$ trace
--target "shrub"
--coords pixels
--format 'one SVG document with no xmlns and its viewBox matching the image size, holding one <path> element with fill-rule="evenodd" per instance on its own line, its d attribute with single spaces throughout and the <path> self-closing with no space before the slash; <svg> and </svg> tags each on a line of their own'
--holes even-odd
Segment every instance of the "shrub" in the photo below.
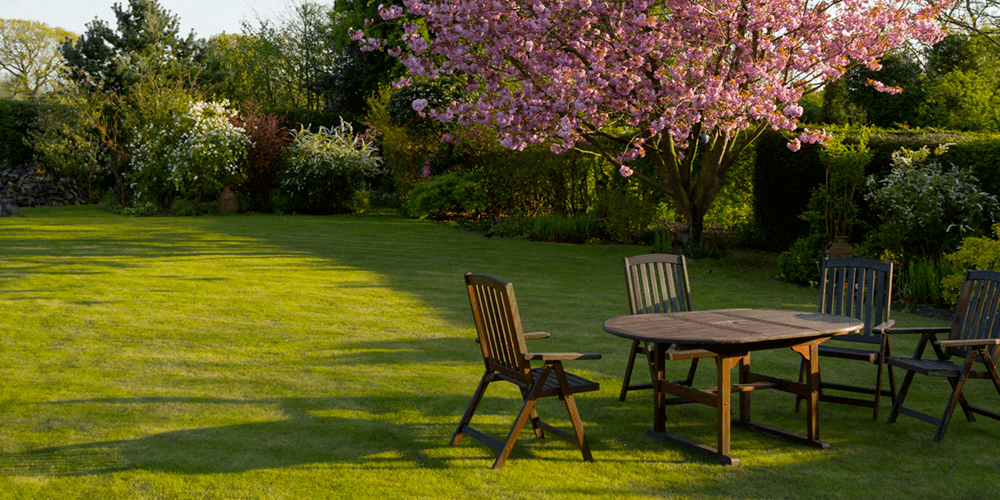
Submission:
<svg viewBox="0 0 1000 500">
<path fill-rule="evenodd" d="M 869 177 L 866 198 L 876 211 L 880 224 L 868 238 L 897 257 L 906 256 L 935 257 L 957 247 L 962 237 L 976 234 L 1000 207 L 995 197 L 979 189 L 978 182 L 970 170 L 954 166 L 947 170 L 933 157 L 926 147 L 919 150 L 900 149 L 893 157 L 894 169 L 885 179 L 878 181 L 873 177 Z"/>
<path fill-rule="evenodd" d="M 274 114 L 264 114 L 257 103 L 251 101 L 242 103 L 239 107 L 239 114 L 236 119 L 236 124 L 246 132 L 250 141 L 245 160 L 238 166 L 243 182 L 236 188 L 242 199 L 247 199 L 250 210 L 263 211 L 273 211 L 271 192 L 278 188 L 278 180 L 283 162 L 283 157 L 292 140 L 283 118 Z"/>
<path fill-rule="evenodd" d="M 288 197 L 291 209 L 302 213 L 321 214 L 354 213 L 366 210 L 370 201 L 365 179 L 381 172 L 382 160 L 376 155 L 373 144 L 353 135 L 353 129 L 350 124 L 342 120 L 340 126 L 335 128 L 321 127 L 318 133 L 302 128 L 292 133 L 293 139 L 286 158 L 287 166 L 282 175 L 281 185 Z"/>
<path fill-rule="evenodd" d="M 912 305 L 922 304 L 937 305 L 941 303 L 943 295 L 942 279 L 949 274 L 950 267 L 945 260 L 935 257 L 915 257 L 908 260 L 905 267 L 900 270 L 898 281 L 899 298 L 905 303 Z"/>
<path fill-rule="evenodd" d="M 428 137 L 412 131 L 403 125 L 394 124 L 387 109 L 390 100 L 395 91 L 391 86 L 383 86 L 378 93 L 369 100 L 369 112 L 364 123 L 370 130 L 374 129 L 384 163 L 384 176 L 380 186 L 381 190 L 393 192 L 401 196 L 405 195 L 425 178 L 423 168 L 428 157 L 437 147 L 439 136 Z"/>
<path fill-rule="evenodd" d="M 953 272 L 942 279 L 942 294 L 945 300 L 952 304 L 956 304 L 964 277 L 965 269 L 972 269 L 1000 271 L 1000 229 L 1000 222 L 992 227 L 994 233 L 998 240 L 985 237 L 968 237 L 962 240 L 961 248 L 955 252 L 945 256 Z"/>
<path fill-rule="evenodd" d="M 197 101 L 187 106 L 183 113 L 175 114 L 165 128 L 152 122 L 138 132 L 130 145 L 133 152 L 133 169 L 137 176 L 142 177 L 144 172 L 153 172 L 172 188 L 193 202 L 197 212 L 203 195 L 217 192 L 226 184 L 237 184 L 239 179 L 238 164 L 244 161 L 249 140 L 242 128 L 233 125 L 232 120 L 236 113 L 226 100 L 220 103 Z"/>
<path fill-rule="evenodd" d="M 34 155 L 30 144 L 26 144 L 24 139 L 35 126 L 38 117 L 47 111 L 58 111 L 61 107 L 28 101 L 0 99 L 0 164 L 5 163 L 15 165 L 28 164 Z"/>
<path fill-rule="evenodd" d="M 475 218 L 482 214 L 485 208 L 482 197 L 482 192 L 474 174 L 463 171 L 455 171 L 436 176 L 425 183 L 419 184 L 412 189 L 407 200 L 404 204 L 404 211 L 409 217 L 420 218 L 443 219 L 459 217 L 470 217 Z"/>
<path fill-rule="evenodd" d="M 599 228 L 597 223 L 588 216 L 566 217 L 559 215 L 534 217 L 531 232 L 531 239 L 535 241 L 542 241 L 568 243 L 584 243 L 597 237 Z"/>
<path fill-rule="evenodd" d="M 819 269 L 817 265 L 824 257 L 825 237 L 817 232 L 810 235 L 798 238 L 788 250 L 780 254 L 778 260 L 779 278 L 787 282 L 803 284 L 810 284 L 818 282 L 820 277 Z"/>
<path fill-rule="evenodd" d="M 131 193 L 130 199 L 122 200 L 123 205 L 137 205 L 141 202 L 149 202 L 167 208 L 175 197 L 176 192 L 169 180 L 169 164 L 163 159 L 183 133 L 175 128 L 176 119 L 187 112 L 193 99 L 180 88 L 162 87 L 154 85 L 138 86 L 135 92 L 115 104 L 121 112 L 121 131 L 127 136 L 119 146 L 133 159 L 129 169 L 122 174 L 128 182 Z"/>
<path fill-rule="evenodd" d="M 656 223 L 660 214 L 656 206 L 633 193 L 629 193 L 614 189 L 610 189 L 603 192 L 597 203 L 595 210 L 596 215 L 604 232 L 611 241 L 628 244 L 639 242 L 652 225 Z"/>
<path fill-rule="evenodd" d="M 79 186 L 87 188 L 87 199 L 92 201 L 95 192 L 105 185 L 110 172 L 107 168 L 107 148 L 100 141 L 94 130 L 102 118 L 100 107 L 84 102 L 72 107 L 64 107 L 42 112 L 38 117 L 37 126 L 28 132 L 27 142 L 34 148 L 35 154 L 49 167 L 56 171 L 60 176 L 70 179 Z"/>
</svg>

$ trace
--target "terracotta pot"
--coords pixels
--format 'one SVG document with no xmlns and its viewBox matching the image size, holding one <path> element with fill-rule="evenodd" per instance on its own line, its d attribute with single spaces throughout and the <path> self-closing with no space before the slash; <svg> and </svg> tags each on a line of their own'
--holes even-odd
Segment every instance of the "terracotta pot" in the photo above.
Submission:
<svg viewBox="0 0 1000 500">
<path fill-rule="evenodd" d="M 225 186 L 219 195 L 217 200 L 218 202 L 218 212 L 224 214 L 233 214 L 238 212 L 238 202 L 236 194 L 227 186 Z"/>
<path fill-rule="evenodd" d="M 830 258 L 839 258 L 848 256 L 853 250 L 853 246 L 848 241 L 848 236 L 844 235 L 838 235 L 836 241 L 830 243 L 827 247 Z"/>
</svg>

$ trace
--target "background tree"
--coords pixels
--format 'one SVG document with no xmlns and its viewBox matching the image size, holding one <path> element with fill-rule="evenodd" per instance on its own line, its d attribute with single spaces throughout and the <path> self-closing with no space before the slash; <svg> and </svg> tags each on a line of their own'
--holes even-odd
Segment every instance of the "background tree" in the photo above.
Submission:
<svg viewBox="0 0 1000 500">
<path fill-rule="evenodd" d="M 476 102 L 453 102 L 444 107 L 429 108 L 423 100 L 412 103 L 439 120 L 496 124 L 503 145 L 518 150 L 530 143 L 553 141 L 555 150 L 563 151 L 582 145 L 598 150 L 627 176 L 634 175 L 671 197 L 695 244 L 702 240 L 705 216 L 728 173 L 741 154 L 767 128 L 796 130 L 802 109 L 797 103 L 804 93 L 840 76 L 851 63 L 879 70 L 878 59 L 912 38 L 932 43 L 944 35 L 932 21 L 938 8 L 922 0 L 873 3 L 861 0 L 830 3 L 807 0 L 718 0 L 710 2 L 629 0 L 596 3 L 589 0 L 542 1 L 499 0 L 486 4 L 471 1 L 409 0 L 405 12 L 425 23 L 430 36 L 421 36 L 419 23 L 404 23 L 406 52 L 401 59 L 412 75 L 431 78 L 458 72 L 471 77 L 465 93 L 477 92 Z M 350 35 L 367 49 L 386 48 L 392 54 L 401 54 L 402 47 L 358 30 Z M 823 142 L 824 132 L 804 131 L 788 145 L 797 150 L 803 142 Z M 645 156 L 652 168 L 648 173 L 632 169 L 627 163 Z M 397 19 L 405 13 L 401 7 L 380 8 L 382 19 Z M 613 141 L 617 147 L 607 147 L 602 140 Z"/>
<path fill-rule="evenodd" d="M 224 69 L 225 77 L 205 91 L 216 98 L 227 98 L 233 101 L 254 101 L 266 109 L 295 108 L 302 102 L 301 90 L 289 79 L 284 77 L 284 65 L 282 48 L 279 42 L 280 38 L 271 24 L 264 22 L 256 26 L 244 22 L 243 34 L 222 34 L 214 36 L 207 41 L 207 58 L 213 65 Z"/>
<path fill-rule="evenodd" d="M 63 60 L 60 50 L 61 43 L 76 39 L 75 34 L 58 27 L 53 28 L 44 23 L 33 21 L 0 19 L 0 71 L 5 72 L 3 88 L 0 95 L 16 98 L 39 99 L 43 94 L 57 90 L 64 82 L 60 74 L 63 67 Z"/>
<path fill-rule="evenodd" d="M 200 73 L 204 55 L 204 45 L 197 43 L 193 31 L 185 38 L 179 37 L 179 19 L 160 5 L 159 0 L 130 0 L 126 8 L 116 2 L 112 8 L 117 20 L 117 29 L 113 30 L 102 20 L 96 19 L 88 23 L 86 32 L 76 40 L 64 42 L 61 51 L 67 62 L 70 78 L 77 83 L 91 89 L 119 93 L 124 93 L 144 75 L 150 74 L 169 79 L 194 83 L 196 76 Z"/>
<path fill-rule="evenodd" d="M 921 124 L 931 126 L 968 131 L 1000 131 L 1000 68 L 997 64 L 1000 47 L 978 33 L 951 33 L 941 42 L 925 50 L 926 68 L 924 79 L 924 98 L 919 108 Z"/>
<path fill-rule="evenodd" d="M 290 71 L 295 81 L 299 82 L 304 91 L 305 107 L 312 110 L 319 110 L 323 104 L 321 99 L 323 94 L 319 89 L 323 77 L 332 71 L 335 52 L 329 40 L 329 33 L 332 9 L 319 3 L 300 0 L 290 6 L 289 13 L 283 22 Z"/>
<path fill-rule="evenodd" d="M 321 92 L 331 111 L 358 124 L 369 111 L 368 102 L 377 95 L 380 88 L 407 72 L 398 59 L 383 52 L 362 50 L 349 36 L 349 29 L 365 24 L 365 20 L 377 17 L 379 3 L 368 0 L 341 0 L 335 3 L 334 10 L 330 15 L 332 20 L 328 36 L 337 53 L 333 69 L 317 82 L 316 89 Z M 404 31 L 399 24 L 383 24 L 371 27 L 373 35 L 399 44 Z M 401 8 L 404 0 L 388 0 L 380 3 Z"/>
<path fill-rule="evenodd" d="M 1000 2 L 996 0 L 958 0 L 951 2 L 947 2 L 947 7 L 939 14 L 939 18 L 946 27 L 955 29 L 950 31 L 982 36 L 983 40 L 1000 48 Z"/>
<path fill-rule="evenodd" d="M 863 114 L 867 123 L 875 126 L 888 128 L 904 125 L 915 125 L 914 120 L 917 115 L 917 111 L 924 97 L 922 85 L 923 68 L 918 60 L 908 51 L 900 50 L 888 54 L 880 59 L 881 68 L 877 71 L 861 65 L 852 66 L 844 76 L 849 101 Z M 900 89 L 899 93 L 892 94 L 879 91 L 867 83 L 876 79 L 888 86 Z"/>
</svg>

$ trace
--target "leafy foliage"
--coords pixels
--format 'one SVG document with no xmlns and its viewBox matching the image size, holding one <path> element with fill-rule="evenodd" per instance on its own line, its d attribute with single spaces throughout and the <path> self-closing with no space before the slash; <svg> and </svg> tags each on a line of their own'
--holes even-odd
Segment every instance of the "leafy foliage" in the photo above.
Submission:
<svg viewBox="0 0 1000 500">
<path fill-rule="evenodd" d="M 259 104 L 251 101 L 240 104 L 236 124 L 245 131 L 250 141 L 245 161 L 238 166 L 242 180 L 238 188 L 239 193 L 246 197 L 252 210 L 265 211 L 270 208 L 272 190 L 277 189 L 279 176 L 284 162 L 283 157 L 292 140 L 283 118 L 276 115 L 263 113 Z"/>
<path fill-rule="evenodd" d="M 42 112 L 38 117 L 37 126 L 26 132 L 26 142 L 31 145 L 35 154 L 48 166 L 52 168 L 62 176 L 74 180 L 78 185 L 87 187 L 89 199 L 93 199 L 97 188 L 104 184 L 102 180 L 112 174 L 108 168 L 108 153 L 106 145 L 101 142 L 95 130 L 101 119 L 101 108 L 90 101 L 72 106 L 64 106 Z"/>
<path fill-rule="evenodd" d="M 342 121 L 340 126 L 335 128 L 321 127 L 318 133 L 303 128 L 293 133 L 293 141 L 288 150 L 287 167 L 282 174 L 281 185 L 289 196 L 292 209 L 298 212 L 316 214 L 352 213 L 367 210 L 369 201 L 364 179 L 380 174 L 382 161 L 377 155 L 372 144 L 353 134 L 353 129 L 348 122 Z"/>
<path fill-rule="evenodd" d="M 188 104 L 182 112 L 174 114 L 165 124 L 147 123 L 145 128 L 138 131 L 129 146 L 133 155 L 133 175 L 145 183 L 164 182 L 163 186 L 140 186 L 136 193 L 140 199 L 144 193 L 141 187 L 160 192 L 174 190 L 194 202 L 196 209 L 204 195 L 218 192 L 224 184 L 237 183 L 239 176 L 238 164 L 244 161 L 249 141 L 243 129 L 232 124 L 230 119 L 236 114 L 225 101 L 220 103 L 197 101 Z"/>
<path fill-rule="evenodd" d="M 33 149 L 30 142 L 22 140 L 34 129 L 39 117 L 48 111 L 63 111 L 61 107 L 34 102 L 4 99 L 0 99 L 0 163 L 17 164 L 26 164 L 33 158 Z"/>
<path fill-rule="evenodd" d="M 486 208 L 483 198 L 481 189 L 474 174 L 463 171 L 452 171 L 434 177 L 424 183 L 418 184 L 410 191 L 408 200 L 404 203 L 404 211 L 408 216 L 416 218 L 447 219 L 460 216 L 475 218 L 481 215 Z"/>
<path fill-rule="evenodd" d="M 995 224 L 992 228 L 995 238 L 983 237 L 968 237 L 963 239 L 958 250 L 945 256 L 947 261 L 951 263 L 954 272 L 942 279 L 943 294 L 946 300 L 953 304 L 957 302 L 964 275 L 965 269 L 974 269 L 1000 271 L 1000 224 Z"/>
<path fill-rule="evenodd" d="M 981 190 L 969 167 L 964 169 L 954 166 L 947 170 L 933 157 L 927 147 L 916 151 L 903 149 L 893 155 L 894 169 L 888 176 L 880 181 L 869 176 L 866 198 L 877 212 L 880 223 L 870 238 L 880 247 L 897 256 L 938 256 L 956 247 L 963 236 L 974 235 L 993 219 L 1000 208 L 996 197 Z"/>
</svg>

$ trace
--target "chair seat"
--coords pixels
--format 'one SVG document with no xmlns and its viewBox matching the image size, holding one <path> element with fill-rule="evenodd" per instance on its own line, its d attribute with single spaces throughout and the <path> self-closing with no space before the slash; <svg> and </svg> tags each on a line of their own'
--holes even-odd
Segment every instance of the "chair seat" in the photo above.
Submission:
<svg viewBox="0 0 1000 500">
<path fill-rule="evenodd" d="M 948 377 L 956 377 L 960 376 L 962 372 L 962 368 L 951 362 L 932 359 L 920 359 L 906 358 L 888 357 L 885 362 L 891 366 L 895 366 L 926 375 Z"/>
<path fill-rule="evenodd" d="M 870 350 L 833 346 L 819 345 L 819 355 L 824 356 L 845 359 L 866 361 L 872 363 L 877 363 L 879 356 L 879 352 Z"/>
<path fill-rule="evenodd" d="M 566 377 L 569 385 L 569 393 L 572 394 L 596 391 L 600 389 L 599 383 L 592 381 L 569 372 L 565 372 Z M 559 385 L 556 375 L 552 373 L 546 379 L 543 389 L 543 393 L 550 391 L 557 393 Z M 541 376 L 542 367 L 531 369 L 535 377 Z"/>
</svg>

